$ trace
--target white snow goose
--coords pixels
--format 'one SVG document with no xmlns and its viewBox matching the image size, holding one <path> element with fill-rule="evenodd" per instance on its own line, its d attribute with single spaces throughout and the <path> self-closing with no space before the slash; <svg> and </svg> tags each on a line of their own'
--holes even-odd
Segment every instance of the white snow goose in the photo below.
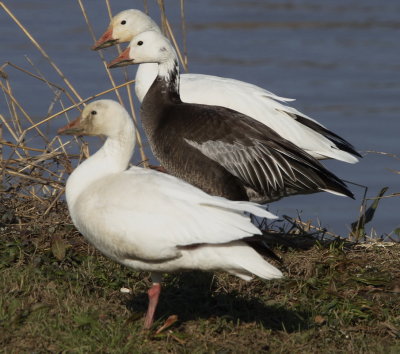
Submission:
<svg viewBox="0 0 400 354">
<path fill-rule="evenodd" d="M 294 100 L 280 97 L 257 86 L 241 81 L 215 76 L 196 74 L 181 74 L 180 87 L 180 94 L 183 102 L 222 106 L 235 110 L 255 119 L 272 129 L 284 138 L 290 141 L 317 159 L 335 159 L 350 163 L 355 163 L 359 160 L 355 156 L 362 157 L 351 144 L 314 120 L 285 103 Z M 145 31 L 153 30 L 160 33 L 159 27 L 153 20 L 141 11 L 134 9 L 130 9 L 121 12 L 114 16 L 107 30 L 92 48 L 96 50 L 110 46 L 116 43 L 129 42 L 137 35 Z M 137 72 L 135 90 L 141 103 L 158 73 L 157 63 L 146 63 L 139 66 Z"/>
<path fill-rule="evenodd" d="M 272 202 L 286 196 L 324 191 L 342 195 L 353 196 L 342 181 L 326 169 L 316 160 L 292 143 L 279 136 L 275 131 L 248 116 L 224 107 L 181 102 L 179 94 L 179 69 L 175 50 L 167 39 L 159 32 L 149 31 L 140 34 L 132 40 L 130 46 L 117 58 L 109 64 L 110 68 L 127 65 L 134 63 L 151 62 L 158 63 L 158 75 L 144 98 L 141 108 L 141 119 L 153 153 L 169 173 L 185 180 L 210 194 L 224 197 L 233 200 L 248 200 L 260 203 Z"/>
<path fill-rule="evenodd" d="M 66 186 L 66 198 L 73 223 L 86 239 L 105 255 L 113 260 L 136 270 L 148 271 L 152 273 L 153 286 L 149 291 L 149 305 L 145 320 L 145 328 L 151 327 L 161 288 L 161 273 L 196 269 L 208 271 L 222 270 L 246 280 L 250 280 L 255 275 L 264 279 L 280 278 L 282 274 L 279 270 L 267 262 L 253 247 L 260 251 L 263 247 L 262 243 L 257 244 L 257 235 L 261 234 L 260 230 L 251 223 L 248 213 L 267 218 L 277 218 L 272 214 L 251 202 L 234 202 L 222 198 L 210 196 L 199 189 L 175 177 L 152 170 L 135 167 L 127 168 L 135 146 L 135 128 L 129 115 L 119 103 L 111 100 L 98 100 L 87 105 L 79 118 L 59 130 L 58 134 L 87 135 L 102 135 L 107 137 L 102 148 L 76 168 L 68 179 Z"/>
</svg>

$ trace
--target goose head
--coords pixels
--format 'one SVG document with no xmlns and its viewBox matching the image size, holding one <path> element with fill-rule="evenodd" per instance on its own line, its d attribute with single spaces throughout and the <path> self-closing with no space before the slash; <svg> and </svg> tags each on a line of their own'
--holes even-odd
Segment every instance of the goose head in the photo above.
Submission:
<svg viewBox="0 0 400 354">
<path fill-rule="evenodd" d="M 108 68 L 112 68 L 124 66 L 132 64 L 149 63 L 156 63 L 161 64 L 167 62 L 176 57 L 176 53 L 169 40 L 159 32 L 151 31 L 146 31 L 134 37 L 131 41 L 129 45 L 118 57 L 108 64 Z"/>
<path fill-rule="evenodd" d="M 125 108 L 115 101 L 103 99 L 105 100 L 99 100 L 92 102 L 85 107 L 80 116 L 65 126 L 59 129 L 57 133 L 60 135 L 97 136 L 115 137 L 120 135 L 120 132 L 125 130 L 131 120 Z"/>
<path fill-rule="evenodd" d="M 158 25 L 148 16 L 140 10 L 130 9 L 119 13 L 113 17 L 108 28 L 100 38 L 96 42 L 92 49 L 95 50 L 102 49 L 118 43 L 130 42 L 136 35 L 146 31 L 153 31 L 160 32 Z"/>
</svg>

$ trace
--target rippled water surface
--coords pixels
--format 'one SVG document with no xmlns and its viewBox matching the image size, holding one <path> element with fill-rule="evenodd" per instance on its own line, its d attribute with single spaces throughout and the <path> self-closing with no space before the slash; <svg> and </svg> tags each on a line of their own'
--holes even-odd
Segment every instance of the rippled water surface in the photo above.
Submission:
<svg viewBox="0 0 400 354">
<path fill-rule="evenodd" d="M 399 146 L 400 125 L 399 121 L 400 101 L 400 1 L 352 0 L 326 1 L 314 0 L 280 1 L 235 0 L 204 1 L 186 0 L 187 42 L 190 71 L 234 78 L 254 83 L 284 97 L 296 98 L 295 107 L 353 143 L 365 156 L 359 164 L 352 165 L 331 161 L 325 163 L 334 173 L 346 180 L 368 186 L 368 195 L 373 196 L 384 186 L 389 186 L 391 192 L 400 192 L 400 176 L 390 170 L 400 170 L 400 162 L 394 158 L 365 152 L 380 151 L 400 155 Z M 84 98 L 110 87 L 98 54 L 88 49 L 93 43 L 81 14 L 78 1 L 13 0 L 5 2 L 54 60 Z M 334 232 L 345 233 L 350 223 L 356 219 L 363 189 L 351 186 L 357 197 L 355 201 L 326 193 L 288 198 L 271 205 L 270 209 L 275 212 L 294 216 L 301 210 L 303 220 L 320 218 L 322 224 Z M 8 61 L 32 70 L 40 69 L 48 79 L 62 82 L 21 31 L 4 12 L 0 10 L 0 30 L 2 37 L 0 64 Z M 48 89 L 23 75 L 7 69 L 16 94 L 29 113 L 37 119 L 45 117 L 53 95 Z M 383 199 L 371 226 L 379 233 L 388 233 L 400 225 L 399 210 L 400 198 Z M 105 4 L 101 1 L 83 1 L 97 36 L 107 27 L 108 21 Z M 166 1 L 167 14 L 181 42 L 179 1 Z M 111 0 L 113 12 L 133 7 L 143 10 L 143 1 Z M 159 12 L 153 1 L 149 0 L 150 14 L 158 21 Z M 7 114 L 4 98 L 0 97 L 0 113 Z M 104 52 L 109 59 L 115 57 L 115 50 Z M 31 68 L 24 55 L 35 63 L 36 69 Z M 129 73 L 133 79 L 136 68 L 130 66 Z M 116 75 L 118 82 L 122 82 L 122 75 L 119 71 Z M 49 134 L 54 134 L 55 122 Z"/>
</svg>

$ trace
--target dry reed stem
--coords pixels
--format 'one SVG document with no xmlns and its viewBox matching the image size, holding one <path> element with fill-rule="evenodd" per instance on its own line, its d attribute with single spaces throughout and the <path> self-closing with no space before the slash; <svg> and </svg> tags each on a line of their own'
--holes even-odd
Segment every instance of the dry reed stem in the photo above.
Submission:
<svg viewBox="0 0 400 354">
<path fill-rule="evenodd" d="M 76 90 L 70 82 L 63 73 L 49 56 L 40 45 L 34 38 L 26 28 L 16 17 L 4 3 L 0 1 L 0 5 L 11 18 L 23 32 L 34 45 L 62 79 L 75 96 L 81 101 L 82 99 Z"/>
<path fill-rule="evenodd" d="M 2 151 L 3 149 L 2 150 L 3 138 L 3 126 L 0 122 L 0 161 L 2 161 L 3 157 Z"/>
<path fill-rule="evenodd" d="M 29 146 L 22 146 L 18 148 L 20 148 L 24 150 L 39 152 L 46 152 L 46 150 L 44 149 L 28 147 Z M 18 147 L 14 144 L 0 139 L 0 143 L 5 146 L 14 147 Z"/>
<path fill-rule="evenodd" d="M 41 203 L 43 204 L 45 201 L 45 200 L 37 195 L 34 190 L 30 191 L 28 189 L 28 192 L 33 198 L 37 200 Z"/>
<path fill-rule="evenodd" d="M 30 58 L 26 55 L 25 58 L 31 66 L 35 69 L 37 73 L 39 78 L 42 78 L 43 81 L 49 89 L 53 92 L 54 96 L 49 105 L 47 113 L 47 116 L 51 114 L 57 102 L 59 102 L 62 107 L 64 107 L 62 101 L 61 96 L 63 92 L 68 92 L 65 90 L 61 90 L 57 89 L 51 85 L 50 86 L 49 82 Z"/>
<path fill-rule="evenodd" d="M 65 187 L 60 190 L 60 191 L 49 205 L 48 207 L 43 214 L 42 217 L 46 216 L 50 211 L 52 208 L 61 197 L 65 191 Z"/>
<path fill-rule="evenodd" d="M 0 144 L 1 142 L 0 149 L 2 144 L 4 146 L 14 147 L 12 148 L 17 147 L 26 150 L 37 152 L 46 153 L 48 153 L 48 149 L 44 149 L 36 148 L 25 146 L 18 146 L 15 144 L 2 140 L 0 136 Z M 1 117 L 1 113 L 0 115 Z M 0 125 L 1 127 L 1 123 Z M 64 145 L 66 145 L 65 143 Z M 21 158 L 23 158 L 22 156 Z"/>
<path fill-rule="evenodd" d="M 166 16 L 166 14 L 164 0 L 157 0 L 157 3 L 159 7 L 161 16 L 161 25 L 163 34 L 166 35 L 167 33 Z"/>
<path fill-rule="evenodd" d="M 13 101 L 11 101 L 9 109 L 11 115 L 14 119 L 12 120 L 17 129 L 20 134 L 22 131 L 22 130 L 18 116 L 15 104 Z M 6 86 L 9 93 L 13 96 L 12 89 L 10 83 L 8 79 L 6 79 Z M 8 99 L 7 102 L 8 104 Z"/>
<path fill-rule="evenodd" d="M 23 134 L 17 139 L 15 147 L 12 149 L 8 157 L 4 160 L 5 162 L 1 172 L 1 173 L 3 176 L 5 172 L 5 168 L 8 164 L 15 152 L 21 159 L 22 157 L 19 153 L 17 149 L 21 144 L 22 140 L 23 140 L 25 135 Z"/>
<path fill-rule="evenodd" d="M 60 155 L 63 155 L 63 152 L 55 151 L 53 151 L 49 153 L 45 153 L 36 157 L 32 157 L 28 159 L 20 160 L 18 160 L 22 163 L 26 164 L 27 165 L 23 167 L 18 171 L 21 172 L 30 167 L 36 167 L 44 170 L 50 174 L 58 177 L 55 173 L 49 170 L 42 166 L 36 165 L 44 161 L 56 158 Z"/>
<path fill-rule="evenodd" d="M 87 12 L 81 0 L 77 0 L 79 4 L 81 11 L 83 15 L 88 28 L 93 41 L 95 44 L 96 38 L 96 37 L 94 33 L 93 27 L 90 22 L 88 17 Z M 103 51 L 97 51 L 102 61 L 105 68 L 106 72 L 113 87 L 116 87 L 116 85 L 112 75 L 109 69 L 108 69 L 106 61 L 102 52 Z M 115 90 L 115 93 L 120 104 L 123 105 L 123 101 L 121 96 L 119 92 L 119 90 Z"/>
<path fill-rule="evenodd" d="M 7 65 L 12 67 L 17 70 L 22 72 L 36 79 L 45 83 L 50 86 L 52 86 L 57 89 L 63 92 L 71 102 L 71 103 L 75 103 L 75 101 L 68 91 L 64 88 L 48 80 L 44 77 L 41 77 L 17 65 L 12 63 L 13 62 L 7 62 L 3 65 Z"/>
<path fill-rule="evenodd" d="M 54 188 L 55 188 L 59 189 L 64 187 L 64 184 L 50 179 L 47 179 L 43 177 L 36 177 L 15 171 L 12 167 L 8 167 L 5 169 L 9 175 L 20 177 L 40 184 L 50 185 Z"/>
<path fill-rule="evenodd" d="M 14 140 L 16 141 L 20 140 L 19 139 L 12 128 L 13 127 L 10 127 L 7 121 L 1 113 L 0 114 L 0 119 L 10 133 Z M 18 152 L 19 157 L 22 158 L 22 154 L 21 156 Z M 12 145 L 15 147 L 17 147 L 17 145 Z"/>
<path fill-rule="evenodd" d="M 186 64 L 186 69 L 184 70 L 188 71 L 188 65 L 187 46 L 187 35 L 186 20 L 184 6 L 185 8 L 185 0 L 180 0 L 181 27 L 182 34 L 183 50 L 183 54 L 184 60 L 183 62 L 184 68 Z"/>
<path fill-rule="evenodd" d="M 170 24 L 166 15 L 164 0 L 157 0 L 158 5 L 160 9 L 161 15 L 161 20 L 162 30 L 163 34 L 171 39 L 178 55 L 179 60 L 181 63 L 183 67 L 186 72 L 188 71 L 187 61 L 187 57 L 186 56 L 184 60 L 180 49 L 178 45 L 173 32 Z"/>
<path fill-rule="evenodd" d="M 143 0 L 144 12 L 147 14 L 149 14 L 149 9 L 147 0 Z"/>
<path fill-rule="evenodd" d="M 15 104 L 21 112 L 26 119 L 27 119 L 30 124 L 34 124 L 32 126 L 22 132 L 20 136 L 17 140 L 20 143 L 16 144 L 19 146 L 22 145 L 23 140 L 26 134 L 26 131 L 33 127 L 34 127 L 37 132 L 43 140 L 47 143 L 50 141 L 47 138 L 40 129 L 36 127 L 28 113 L 23 108 L 12 94 L 12 93 L 8 92 L 8 91 L 0 81 L 0 86 L 3 90 L 10 98 Z M 23 151 L 26 152 L 26 150 Z"/>
<path fill-rule="evenodd" d="M 369 153 L 373 153 L 375 154 L 382 155 L 394 158 L 398 160 L 400 160 L 400 157 L 395 154 L 391 153 L 389 153 L 385 152 L 377 151 L 368 150 L 364 152 Z"/>
<path fill-rule="evenodd" d="M 7 90 L 1 82 L 0 81 L 0 86 L 7 95 L 18 108 L 26 119 L 27 119 L 29 123 L 33 125 L 29 128 L 35 128 L 35 129 L 40 136 L 42 137 L 45 142 L 48 142 L 48 139 L 44 133 L 36 126 L 34 126 L 34 122 L 33 121 L 30 117 L 29 115 L 20 104 L 12 94 L 12 93 Z M 22 134 L 25 132 L 23 131 L 20 133 Z"/>
<path fill-rule="evenodd" d="M 19 173 L 24 173 L 24 170 L 30 168 L 32 169 L 29 173 L 30 176 L 31 174 L 34 169 L 38 169 L 43 171 L 54 177 L 59 177 L 57 174 L 42 166 L 36 164 L 32 162 L 26 162 L 24 167 L 15 167 L 10 165 L 5 167 L 7 168 L 5 169 L 9 169 Z M 24 161 L 18 160 L 9 160 L 9 163 L 22 164 L 23 162 Z M 56 157 L 56 156 L 62 154 L 60 153 L 54 156 Z"/>
<path fill-rule="evenodd" d="M 400 192 L 395 192 L 397 193 L 394 193 L 380 197 L 376 197 L 366 198 L 366 200 L 372 200 L 385 199 L 389 198 L 396 197 L 400 196 Z"/>
<path fill-rule="evenodd" d="M 7 79 L 8 77 L 8 75 L 2 70 L 2 66 L 0 69 L 0 78 Z"/>
<path fill-rule="evenodd" d="M 105 0 L 106 5 L 107 9 L 108 17 L 109 15 L 109 20 L 111 21 L 113 16 L 112 13 L 110 2 L 107 0 Z"/>
<path fill-rule="evenodd" d="M 139 147 L 139 150 L 142 161 L 146 161 L 144 163 L 144 167 L 149 167 L 148 163 L 147 162 L 148 159 L 145 153 L 143 141 L 138 128 L 138 122 L 134 107 L 132 96 L 132 94 L 130 86 L 126 86 L 127 94 L 132 118 L 136 128 L 136 135 L 137 143 Z M 108 14 L 110 19 L 111 20 L 113 16 L 109 0 L 105 0 Z M 128 72 L 126 67 L 122 70 L 124 71 L 125 81 L 128 81 Z M 117 46 L 118 53 L 121 53 L 121 49 L 118 43 Z M 106 70 L 108 70 L 109 71 L 108 67 L 106 65 Z"/>
<path fill-rule="evenodd" d="M 168 34 L 172 41 L 176 50 L 180 61 L 183 67 L 186 72 L 188 71 L 187 63 L 186 62 L 183 58 L 182 54 L 179 47 L 177 43 L 168 19 L 165 20 L 165 21 Z"/>
<path fill-rule="evenodd" d="M 129 81 L 116 86 L 114 89 L 114 87 L 93 95 L 74 104 L 48 117 L 26 129 L 24 132 L 30 131 L 38 126 L 48 122 L 53 119 L 64 113 L 65 113 L 89 101 L 120 88 L 131 84 L 135 82 L 135 80 L 131 80 Z"/>
<path fill-rule="evenodd" d="M 285 219 L 291 222 L 296 225 L 301 225 L 310 229 L 312 229 L 318 232 L 323 232 L 323 233 L 336 238 L 343 238 L 338 235 L 334 233 L 330 232 L 325 229 L 324 228 L 312 225 L 311 222 L 305 222 L 301 220 L 298 218 L 294 218 L 287 216 L 286 215 Z"/>
</svg>

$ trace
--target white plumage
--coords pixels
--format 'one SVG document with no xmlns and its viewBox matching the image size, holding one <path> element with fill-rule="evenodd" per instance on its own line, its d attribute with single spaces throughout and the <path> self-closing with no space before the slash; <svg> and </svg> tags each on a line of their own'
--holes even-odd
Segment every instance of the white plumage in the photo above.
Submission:
<svg viewBox="0 0 400 354">
<path fill-rule="evenodd" d="M 252 224 L 247 213 L 269 218 L 277 217 L 253 203 L 229 201 L 223 198 L 210 196 L 194 186 L 167 174 L 135 167 L 127 168 L 134 149 L 135 142 L 134 127 L 131 119 L 125 109 L 115 101 L 101 100 L 89 104 L 83 111 L 81 117 L 59 130 L 59 134 L 92 135 L 105 135 L 107 139 L 102 148 L 76 168 L 67 181 L 66 196 L 69 209 L 74 224 L 87 240 L 105 255 L 118 262 L 134 269 L 155 272 L 158 284 L 158 273 L 195 269 L 210 271 L 223 270 L 249 281 L 253 274 L 265 279 L 280 278 L 282 273 L 263 259 L 256 251 L 241 240 L 262 232 Z M 146 328 L 151 325 L 154 312 L 149 311 L 146 318 Z M 153 298 L 149 295 L 151 304 Z"/>
</svg>

